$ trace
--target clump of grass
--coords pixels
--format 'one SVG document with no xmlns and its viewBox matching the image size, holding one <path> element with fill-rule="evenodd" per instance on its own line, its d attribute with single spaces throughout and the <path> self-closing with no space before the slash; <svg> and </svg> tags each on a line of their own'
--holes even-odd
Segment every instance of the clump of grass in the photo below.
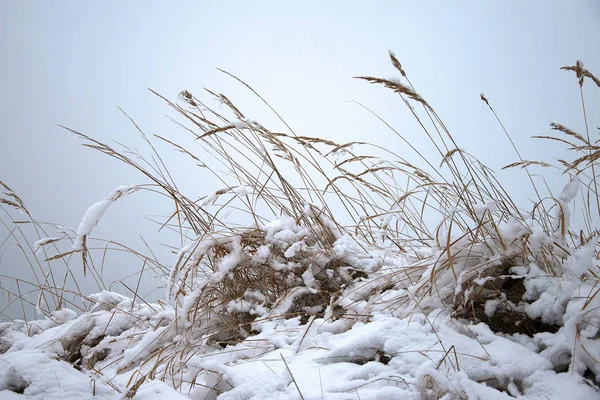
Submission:
<svg viewBox="0 0 600 400">
<path fill-rule="evenodd" d="M 431 161 L 386 122 L 386 126 L 422 160 L 418 166 L 387 148 L 364 142 L 337 143 L 323 138 L 297 135 L 281 118 L 288 132 L 274 132 L 248 117 L 223 94 L 206 91 L 227 109 L 220 113 L 186 90 L 180 93 L 180 104 L 156 94 L 177 112 L 182 121 L 177 123 L 199 143 L 198 151 L 161 136 L 153 138 L 169 144 L 222 182 L 223 188 L 197 200 L 181 193 L 149 138 L 135 125 L 153 153 L 150 161 L 130 148 L 116 149 L 70 128 L 87 146 L 124 162 L 141 172 L 153 183 L 144 188 L 162 193 L 173 201 L 174 210 L 163 224 L 177 229 L 185 246 L 180 250 L 170 271 L 165 274 L 166 301 L 172 304 L 174 315 L 151 326 L 159 332 L 149 344 L 140 339 L 141 357 L 127 358 L 120 370 L 127 370 L 136 365 L 154 363 L 150 372 L 131 382 L 132 397 L 145 377 L 176 378 L 190 356 L 209 346 L 236 345 L 260 329 L 260 321 L 297 318 L 305 325 L 317 318 L 368 321 L 374 313 L 383 312 L 401 317 L 445 308 L 456 319 L 470 323 L 485 322 L 496 332 L 532 335 L 564 329 L 574 340 L 569 369 L 582 373 L 587 368 L 598 374 L 586 344 L 595 339 L 585 332 L 598 317 L 599 255 L 597 246 L 600 215 L 597 176 L 600 149 L 589 133 L 583 93 L 584 79 L 598 80 L 579 63 L 564 69 L 575 72 L 579 80 L 586 130 L 585 136 L 554 122 L 550 127 L 563 136 L 542 138 L 561 142 L 580 154 L 573 161 L 560 160 L 556 168 L 571 178 L 559 196 L 543 196 L 528 168 L 553 166 L 549 162 L 524 160 L 515 147 L 518 161 L 506 167 L 524 167 L 538 200 L 530 210 L 521 209 L 490 169 L 462 148 L 431 105 L 419 94 L 395 55 L 390 52 L 390 61 L 403 79 L 385 79 L 367 76 L 356 77 L 395 92 L 406 105 L 439 154 L 439 161 Z M 559 301 L 554 315 L 541 310 L 547 291 L 559 298 L 558 278 L 579 284 L 575 292 Z M 48 283 L 48 276 L 38 281 L 37 287 L 58 301 L 44 310 L 48 315 L 64 306 L 62 285 Z M 5 205 L 25 209 L 19 198 L 6 187 Z M 89 369 L 105 356 L 100 348 L 84 356 Z M 573 216 L 569 205 L 580 194 L 581 225 Z M 214 390 L 227 390 L 219 373 L 215 371 Z M 481 97 L 511 139 L 489 99 Z M 85 239 L 79 248 L 86 266 L 88 253 Z M 575 320 L 561 319 L 576 307 L 579 315 Z M 272 109 L 270 105 L 247 84 L 232 75 Z M 66 259 L 72 252 L 58 252 L 52 259 Z M 583 253 L 587 258 L 583 268 L 574 264 Z M 47 239 L 38 245 L 56 245 L 57 239 Z M 126 313 L 122 305 L 111 309 Z"/>
</svg>

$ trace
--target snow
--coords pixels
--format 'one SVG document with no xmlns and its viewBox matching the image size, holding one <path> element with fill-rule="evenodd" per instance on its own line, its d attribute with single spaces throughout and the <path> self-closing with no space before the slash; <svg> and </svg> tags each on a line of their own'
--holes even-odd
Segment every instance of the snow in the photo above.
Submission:
<svg viewBox="0 0 600 400">
<path fill-rule="evenodd" d="M 85 237 L 91 233 L 109 207 L 118 199 L 133 193 L 140 188 L 136 186 L 120 186 L 109 194 L 107 197 L 89 207 L 79 225 L 76 232 L 76 237 L 73 246 L 73 250 L 78 251 L 82 251 L 84 248 L 84 243 Z"/>
<path fill-rule="evenodd" d="M 166 383 L 161 381 L 154 380 L 145 385 L 142 385 L 135 395 L 134 400 L 160 400 L 164 399 L 175 400 L 185 400 L 189 398 L 177 392 L 170 386 Z"/>
<path fill-rule="evenodd" d="M 558 206 L 555 217 L 557 221 L 556 234 L 556 239 L 558 239 L 559 243 L 564 244 L 564 232 L 571 226 L 571 212 L 569 208 L 569 204 L 576 196 L 579 190 L 579 179 L 575 175 L 565 186 L 561 192 L 557 200 Z"/>
<path fill-rule="evenodd" d="M 17 352 L 11 352 L 2 356 L 2 367 L 0 371 L 0 399 L 12 392 L 20 392 L 28 399 L 58 399 L 62 400 L 70 398 L 85 399 L 115 399 L 115 392 L 107 385 L 100 382 L 90 373 L 82 373 L 73 368 L 69 363 L 52 359 L 46 352 L 39 350 L 25 350 Z"/>
<path fill-rule="evenodd" d="M 527 399 L 562 398 L 598 399 L 598 392 L 578 374 L 554 373 L 551 362 L 515 341 L 496 335 L 483 324 L 466 326 L 442 313 L 436 316 L 417 314 L 403 319 L 377 314 L 370 323 L 345 324 L 345 329 L 332 329 L 337 322 L 318 318 L 306 325 L 301 325 L 298 320 L 262 320 L 260 333 L 229 349 L 211 349 L 188 360 L 189 365 L 205 371 L 198 378 L 198 387 L 190 391 L 179 393 L 167 382 L 149 379 L 139 387 L 134 399 L 146 400 L 155 399 L 213 398 L 218 393 L 212 386 L 222 392 L 218 399 L 300 399 L 299 388 L 304 399 L 393 399 L 398 398 L 417 399 L 447 395 L 451 398 L 465 395 L 469 398 L 494 399 L 522 398 Z M 124 379 L 106 383 L 106 377 L 114 376 L 115 370 L 134 363 L 142 371 L 152 368 L 152 362 L 144 368 L 138 363 L 151 351 L 153 342 L 159 347 L 177 338 L 157 341 L 167 328 L 137 332 L 143 337 L 133 346 L 124 348 L 119 363 L 103 362 L 103 374 L 73 368 L 69 363 L 53 359 L 54 352 L 37 341 L 36 347 L 7 352 L 0 357 L 0 398 L 21 398 L 12 391 L 20 389 L 27 398 L 40 399 L 88 398 L 117 399 L 127 392 Z M 46 342 L 69 335 L 60 326 L 47 329 Z M 512 386 L 512 396 L 493 387 L 495 382 L 521 382 Z M 113 336 L 113 341 L 123 341 L 126 334 Z M 266 351 L 256 348 L 259 342 Z"/>
<path fill-rule="evenodd" d="M 494 315 L 500 302 L 499 300 L 487 300 L 485 304 L 485 309 L 484 311 L 486 315 L 491 319 Z"/>
<path fill-rule="evenodd" d="M 229 128 L 229 127 L 237 129 L 242 129 L 253 124 L 251 120 L 236 120 L 226 125 L 224 128 Z"/>
<path fill-rule="evenodd" d="M 42 248 L 42 247 L 46 245 L 57 241 L 61 239 L 60 237 L 47 237 L 39 240 L 34 243 L 34 252 L 38 255 Z"/>
<path fill-rule="evenodd" d="M 483 205 L 477 205 L 474 207 L 476 214 L 480 219 L 484 217 L 485 213 L 487 212 L 491 214 L 492 213 L 497 210 L 497 205 L 495 201 L 490 201 Z"/>
<path fill-rule="evenodd" d="M 581 400 L 591 400 L 598 399 L 599 395 L 598 391 L 591 388 L 584 380 L 581 376 L 568 374 L 556 374 L 550 371 L 536 371 L 524 381 L 526 388 L 527 396 L 519 397 L 522 399 L 530 399 L 534 400 L 541 399 L 566 399 L 571 398 Z"/>
<path fill-rule="evenodd" d="M 576 196 L 579 190 L 579 179 L 575 175 L 565 186 L 559 196 L 559 199 L 565 203 L 568 203 L 573 200 Z"/>
<path fill-rule="evenodd" d="M 600 397 L 596 376 L 600 376 L 600 298 L 594 274 L 598 275 L 595 238 L 573 250 L 559 261 L 564 273 L 553 275 L 540 267 L 537 253 L 554 242 L 537 227 L 534 220 L 504 222 L 496 231 L 506 247 L 492 240 L 464 251 L 466 239 L 452 239 L 453 270 L 441 267 L 448 252 L 439 248 L 422 249 L 417 257 L 366 244 L 350 234 L 335 229 L 315 205 L 305 208 L 323 223 L 308 229 L 291 218 L 278 218 L 266 224 L 232 232 L 204 234 L 181 248 L 167 283 L 171 301 L 148 304 L 115 292 L 104 291 L 86 296 L 90 306 L 85 313 L 63 308 L 40 320 L 0 323 L 0 398 L 64 399 L 69 398 L 154 400 L 159 399 L 420 399 L 559 399 L 563 398 L 596 399 Z M 457 317 L 450 307 L 453 297 L 484 286 L 496 279 L 521 281 L 525 294 L 510 307 L 556 329 L 532 334 L 495 332 L 484 322 Z M 205 311 L 198 305 L 229 285 L 241 267 L 249 274 L 264 270 L 286 278 L 279 283 L 288 287 L 282 293 L 254 288 L 234 287 L 238 294 Z M 500 319 L 508 301 L 506 294 L 487 299 L 482 305 L 484 317 Z M 496 265 L 506 256 L 515 263 L 498 276 L 479 273 L 485 266 Z M 222 335 L 218 327 L 225 315 L 244 317 L 243 324 Z M 95 224 L 115 196 L 89 209 L 84 220 Z M 339 293 L 322 303 L 301 303 L 323 295 L 323 282 L 340 287 Z M 328 250 L 314 238 L 328 228 L 335 239 Z M 519 256 L 520 237 L 526 235 L 531 242 L 532 256 Z M 497 205 L 489 201 L 477 214 L 493 213 Z M 438 286 L 428 294 L 422 292 L 434 275 Z M 205 260 L 217 246 L 223 254 L 210 263 Z M 568 204 L 576 190 L 570 186 L 561 200 Z M 260 245 L 247 246 L 248 237 L 259 238 Z M 88 234 L 91 230 L 82 228 L 77 233 Z"/>
</svg>

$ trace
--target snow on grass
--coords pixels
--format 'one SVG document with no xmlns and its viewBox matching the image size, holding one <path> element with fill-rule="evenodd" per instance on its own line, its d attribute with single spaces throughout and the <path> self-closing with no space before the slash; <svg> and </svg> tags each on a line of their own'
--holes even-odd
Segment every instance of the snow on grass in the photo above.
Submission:
<svg viewBox="0 0 600 400">
<path fill-rule="evenodd" d="M 80 251 L 84 249 L 84 241 L 86 236 L 90 234 L 109 207 L 118 199 L 133 193 L 140 188 L 136 186 L 120 186 L 109 194 L 107 197 L 89 207 L 81 221 L 77 229 L 73 246 L 73 250 Z"/>
<path fill-rule="evenodd" d="M 34 243 L 34 251 L 36 255 L 38 255 L 43 247 L 44 246 L 51 243 L 61 240 L 61 238 L 59 237 L 47 237 L 39 240 Z"/>
<path fill-rule="evenodd" d="M 240 118 L 224 126 L 209 121 L 180 107 L 175 108 L 204 132 L 196 136 L 230 167 L 237 182 L 194 202 L 163 180 L 162 170 L 154 180 L 176 203 L 182 236 L 189 242 L 179 250 L 166 283 L 167 300 L 153 303 L 107 291 L 81 297 L 91 305 L 80 313 L 64 308 L 65 288 L 38 285 L 50 295 L 61 296 L 58 308 L 41 320 L 0 323 L 0 398 L 195 399 L 362 399 L 600 399 L 600 299 L 597 230 L 591 229 L 597 218 L 592 211 L 598 187 L 577 165 L 594 162 L 598 147 L 586 146 L 584 158 L 564 167 L 575 175 L 558 196 L 541 199 L 529 214 L 518 209 L 489 171 L 461 149 L 449 150 L 442 163 L 456 179 L 435 181 L 428 172 L 401 161 L 398 168 L 380 160 L 362 165 L 368 169 L 355 173 L 338 167 L 374 158 L 350 153 L 351 143 L 341 145 L 322 139 L 271 132 L 253 120 L 246 120 L 225 96 L 219 98 Z M 139 187 L 122 186 L 88 209 L 77 230 L 72 251 L 81 251 L 87 264 L 86 239 L 111 204 Z M 398 79 L 363 78 L 423 104 L 440 136 L 455 141 L 428 103 Z M 318 163 L 324 154 L 314 146 L 330 146 L 329 153 L 353 157 L 331 166 L 343 175 L 328 177 L 322 168 L 304 169 L 302 160 Z M 225 133 L 235 149 L 257 157 L 257 170 L 245 170 L 218 138 Z M 293 188 L 271 158 L 272 153 L 291 163 L 306 187 Z M 358 225 L 348 227 L 335 218 L 324 194 L 334 194 Z M 570 227 L 574 220 L 570 207 L 579 192 L 584 199 L 585 231 Z M 242 227 L 228 219 L 228 213 L 241 210 L 252 216 L 253 225 Z M 80 134 L 102 151 L 137 166 L 129 157 Z M 417 186 L 401 188 L 392 176 L 403 173 Z M 332 183 L 344 177 L 357 192 L 349 194 Z M 440 218 L 433 230 L 425 224 L 427 209 Z M 35 252 L 59 238 L 44 238 L 34 243 Z M 327 193 L 316 193 L 317 179 L 327 178 Z M 19 198 L 11 192 L 4 203 L 22 208 Z M 404 78 L 408 77 L 391 51 L 391 62 Z M 186 103 L 198 107 L 191 93 L 181 92 Z M 258 208 L 271 209 L 270 217 L 258 215 Z M 587 78 L 580 65 L 568 68 Z M 227 202 L 216 204 L 219 197 L 227 195 Z M 569 136 L 579 135 L 562 128 Z"/>
<path fill-rule="evenodd" d="M 564 398 L 595 399 L 600 395 L 595 377 L 600 376 L 600 346 L 597 328 L 600 324 L 600 300 L 596 281 L 595 240 L 572 250 L 561 262 L 564 274 L 554 276 L 538 267 L 535 246 L 548 240 L 531 219 L 526 224 L 510 221 L 499 225 L 496 234 L 506 243 L 516 243 L 525 234 L 532 242 L 533 255 L 519 258 L 514 246 L 473 245 L 464 253 L 465 240 L 452 241 L 453 269 L 443 268 L 447 251 L 430 249 L 415 256 L 393 253 L 347 234 L 338 235 L 327 254 L 314 237 L 325 232 L 303 227 L 291 218 L 280 218 L 256 228 L 241 229 L 237 234 L 212 233 L 192 242 L 181 250 L 169 284 L 180 293 L 172 304 L 147 304 L 107 290 L 86 297 L 93 304 L 81 315 L 64 308 L 41 320 L 8 322 L 0 326 L 0 395 L 15 397 L 18 392 L 33 398 L 91 398 L 95 392 L 97 398 L 172 399 L 421 399 L 425 398 L 522 399 Z M 507 324 L 545 323 L 548 328 L 530 334 L 494 332 L 488 324 L 457 315 L 456 299 L 497 279 L 520 281 L 523 293 L 517 304 L 508 300 L 508 293 L 483 299 L 481 316 L 491 322 L 505 319 L 507 307 L 527 319 L 503 321 Z M 472 270 L 497 263 L 504 257 L 514 262 L 499 275 L 473 274 Z M 251 285 L 254 274 L 270 280 L 265 287 L 260 279 Z M 437 286 L 423 292 L 434 275 Z M 193 272 L 193 280 L 180 280 Z M 333 283 L 340 286 L 331 294 Z"/>
<path fill-rule="evenodd" d="M 309 292 L 314 283 L 305 275 L 306 284 L 272 308 L 270 317 L 265 318 L 266 310 L 254 311 L 248 302 L 229 303 L 227 311 L 259 315 L 253 323 L 253 335 L 224 348 L 201 338 L 196 339 L 196 350 L 178 346 L 190 331 L 177 319 L 175 310 L 157 305 L 138 304 L 121 295 L 106 291 L 89 297 L 96 302 L 92 312 L 79 315 L 65 309 L 44 320 L 3 324 L 0 329 L 7 350 L 0 358 L 0 394 L 18 392 L 34 398 L 91 398 L 94 389 L 97 398 L 119 398 L 131 388 L 131 383 L 145 375 L 133 399 L 205 399 L 299 399 L 301 392 L 304 399 L 420 399 L 424 398 L 523 399 L 563 398 L 596 399 L 599 393 L 595 383 L 583 377 L 586 367 L 600 373 L 594 361 L 599 356 L 597 317 L 580 332 L 584 338 L 576 338 L 575 324 L 583 324 L 581 314 L 584 286 L 579 289 L 568 284 L 572 276 L 547 278 L 530 270 L 528 290 L 548 307 L 554 305 L 552 316 L 546 319 L 564 325 L 555 333 L 545 332 L 534 336 L 497 334 L 484 324 L 453 318 L 447 309 L 441 308 L 427 313 L 415 312 L 399 319 L 386 311 L 378 311 L 362 321 L 352 321 L 331 313 L 302 322 L 299 317 L 282 317 L 298 295 Z M 239 242 L 234 242 L 230 258 L 225 257 L 214 273 L 219 276 L 231 272 L 240 259 Z M 82 349 L 70 359 L 79 369 L 62 360 L 71 352 L 74 342 Z M 575 357 L 559 360 L 560 353 L 571 350 L 574 343 L 579 343 Z M 262 293 L 246 292 L 245 299 L 264 300 Z M 162 357 L 173 357 L 173 363 L 166 365 L 157 361 Z M 598 307 L 594 299 L 589 311 L 598 314 Z M 566 363 L 564 372 L 555 372 L 561 362 Z M 544 300 L 543 293 L 553 294 L 554 300 Z M 492 313 L 493 305 L 486 305 L 486 312 Z M 563 296 L 561 291 L 568 291 L 571 296 Z M 536 290 L 534 282 L 543 283 Z M 93 369 L 81 368 L 93 364 Z"/>
</svg>

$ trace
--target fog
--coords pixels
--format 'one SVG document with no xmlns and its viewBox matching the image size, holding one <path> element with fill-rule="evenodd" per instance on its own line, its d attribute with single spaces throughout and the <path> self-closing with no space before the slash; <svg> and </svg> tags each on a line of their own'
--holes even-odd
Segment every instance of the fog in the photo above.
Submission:
<svg viewBox="0 0 600 400">
<path fill-rule="evenodd" d="M 528 182 L 523 171 L 499 171 L 502 166 L 518 160 L 512 146 L 479 96 L 483 91 L 499 114 L 524 159 L 543 160 L 569 157 L 562 147 L 530 139 L 532 135 L 549 135 L 549 122 L 559 122 L 579 132 L 585 131 L 576 77 L 559 69 L 580 59 L 590 71 L 600 75 L 600 4 L 596 1 L 415 2 L 401 1 L 361 2 L 248 2 L 222 1 L 158 2 L 4 1 L 0 3 L 0 140 L 0 179 L 22 198 L 34 218 L 76 228 L 86 209 L 119 186 L 147 183 L 145 176 L 111 158 L 81 146 L 81 140 L 56 125 L 64 125 L 107 143 L 117 142 L 147 150 L 131 122 L 116 107 L 122 108 L 147 134 L 174 137 L 190 147 L 195 143 L 164 115 L 174 116 L 167 104 L 146 89 L 150 88 L 173 100 L 185 89 L 211 102 L 203 87 L 225 94 L 249 117 L 267 126 L 280 126 L 276 118 L 245 86 L 215 69 L 219 67 L 240 77 L 265 98 L 298 134 L 325 138 L 340 142 L 359 140 L 384 143 L 402 155 L 403 143 L 391 141 L 386 128 L 351 99 L 366 105 L 396 127 L 438 164 L 440 160 L 417 131 L 402 130 L 411 126 L 397 110 L 405 107 L 396 95 L 351 77 L 359 75 L 386 76 L 397 75 L 388 60 L 388 48 L 396 53 L 419 93 L 435 108 L 461 146 L 498 172 L 500 180 L 527 206 Z M 173 249 L 180 246 L 178 235 L 162 231 L 143 216 L 171 213 L 173 204 L 149 193 L 138 193 L 113 205 L 92 234 L 147 252 L 145 240 L 161 263 L 168 266 L 174 261 Z M 159 149 L 182 192 L 196 199 L 218 188 L 218 182 L 179 154 L 160 144 Z M 0 274 L 32 280 L 28 264 L 9 232 L 12 225 L 0 226 Z M 109 283 L 138 272 L 142 262 L 116 253 L 106 260 L 102 277 Z M 599 91 L 586 88 L 590 122 L 594 125 L 600 98 Z M 144 281 L 146 294 L 161 284 L 159 276 Z M 549 183 L 557 192 L 569 178 L 559 177 Z M 96 289 L 94 283 L 82 278 L 83 291 Z M 20 308 L 6 309 L 4 317 L 18 316 Z M 0 298 L 0 309 L 11 300 L 4 292 Z M 14 283 L 1 277 L 3 288 Z"/>
</svg>

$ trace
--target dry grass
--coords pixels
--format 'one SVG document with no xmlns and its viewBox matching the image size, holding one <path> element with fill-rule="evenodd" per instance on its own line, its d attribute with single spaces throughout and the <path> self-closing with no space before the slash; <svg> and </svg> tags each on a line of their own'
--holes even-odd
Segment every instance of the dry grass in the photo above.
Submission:
<svg viewBox="0 0 600 400">
<path fill-rule="evenodd" d="M 247 117 L 224 95 L 206 91 L 229 110 L 221 114 L 187 91 L 180 92 L 181 105 L 158 95 L 181 117 L 177 124 L 188 132 L 201 147 L 196 151 L 161 136 L 156 137 L 191 159 L 222 182 L 224 188 L 207 197 L 194 200 L 180 192 L 150 139 L 135 125 L 154 153 L 147 159 L 131 148 L 116 149 L 70 128 L 88 146 L 134 167 L 153 183 L 143 187 L 171 198 L 175 209 L 163 224 L 177 230 L 188 245 L 180 251 L 167 277 L 167 295 L 178 313 L 172 329 L 182 337 L 177 343 L 154 347 L 144 362 L 155 362 L 150 377 L 168 369 L 173 377 L 180 364 L 201 348 L 200 343 L 227 345 L 238 343 L 253 333 L 253 324 L 258 320 L 299 317 L 306 324 L 314 317 L 368 320 L 374 310 L 401 316 L 432 310 L 431 299 L 458 318 L 474 322 L 485 321 L 497 332 L 533 334 L 542 331 L 555 331 L 558 326 L 529 318 L 519 306 L 524 300 L 523 277 L 512 268 L 535 263 L 546 276 L 563 276 L 563 264 L 570 254 L 597 239 L 600 216 L 597 176 L 600 148 L 586 127 L 585 136 L 554 122 L 550 127 L 562 136 L 542 138 L 561 142 L 580 156 L 555 166 L 546 161 L 524 161 L 515 146 L 518 161 L 506 167 L 524 167 L 538 200 L 531 210 L 521 210 L 486 166 L 462 149 L 429 103 L 419 95 L 395 55 L 390 53 L 391 62 L 406 83 L 367 76 L 357 78 L 387 88 L 400 96 L 440 155 L 439 163 L 430 161 L 388 124 L 389 128 L 423 161 L 417 166 L 389 150 L 364 142 L 336 143 L 325 139 L 298 135 L 288 126 L 289 133 L 274 132 Z M 39 295 L 38 306 L 45 316 L 67 305 L 64 290 L 73 272 L 59 278 L 53 274 L 50 261 L 68 262 L 71 253 L 59 251 L 58 243 L 74 239 L 66 231 L 61 238 L 42 241 L 39 246 L 55 248 L 54 256 L 46 253 L 46 267 L 36 258 L 27 256 L 36 280 L 29 284 Z M 574 224 L 564 197 L 542 196 L 528 168 L 549 167 L 577 178 L 584 189 L 579 203 L 582 225 Z M 29 214 L 20 198 L 5 185 L 1 204 L 24 211 L 41 238 L 49 236 Z M 587 77 L 599 86 L 599 81 L 579 63 L 563 69 L 575 72 L 580 84 L 584 114 L 583 82 Z M 2 222 L 24 247 L 29 243 L 16 221 Z M 121 249 L 132 253 L 156 270 L 165 271 L 157 261 L 121 245 Z M 595 266 L 581 275 L 581 280 L 599 282 L 596 247 Z M 83 253 L 84 266 L 89 260 L 92 277 L 98 277 L 86 243 Z M 489 300 L 500 302 L 493 318 L 486 315 L 485 306 Z M 286 229 L 296 232 L 291 237 L 269 222 L 287 220 Z M 511 138 L 488 99 L 481 95 L 509 139 Z M 1 289 L 26 304 L 25 294 Z M 443 359 L 451 360 L 456 350 L 448 347 Z M 131 384 L 133 394 L 146 375 Z M 401 258 L 407 261 L 402 267 L 389 260 Z M 531 231 L 531 221 L 535 221 L 542 233 Z M 590 292 L 585 309 L 599 292 Z M 386 160 L 377 156 L 384 150 L 390 157 Z M 547 239 L 533 244 L 534 236 Z M 240 81 L 263 101 L 253 88 Z M 31 245 L 23 253 L 34 254 Z M 229 171 L 227 180 L 219 170 Z"/>
</svg>

